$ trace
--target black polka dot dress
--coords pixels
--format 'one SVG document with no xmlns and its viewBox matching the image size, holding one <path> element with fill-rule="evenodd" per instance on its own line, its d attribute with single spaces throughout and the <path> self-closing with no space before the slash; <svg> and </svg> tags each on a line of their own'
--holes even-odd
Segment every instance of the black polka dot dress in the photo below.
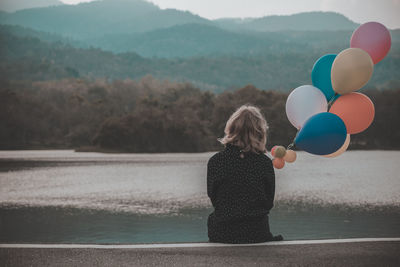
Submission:
<svg viewBox="0 0 400 267">
<path fill-rule="evenodd" d="M 271 159 L 264 154 L 258 154 L 250 152 L 242 153 L 239 147 L 228 144 L 224 150 L 216 154 L 209 159 L 207 167 L 207 189 L 208 195 L 211 200 L 214 210 L 208 217 L 208 236 L 210 242 L 231 243 L 252 243 L 265 242 L 272 239 L 272 235 L 269 228 L 268 216 L 269 212 L 273 205 L 275 190 L 275 177 L 274 170 Z"/>
</svg>

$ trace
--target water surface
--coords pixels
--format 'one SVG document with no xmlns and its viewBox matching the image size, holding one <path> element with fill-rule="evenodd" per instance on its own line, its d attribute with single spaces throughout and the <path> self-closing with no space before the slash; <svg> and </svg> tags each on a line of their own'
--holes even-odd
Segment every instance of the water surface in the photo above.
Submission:
<svg viewBox="0 0 400 267">
<path fill-rule="evenodd" d="M 78 153 L 71 151 L 0 151 L 0 242 L 48 242 L 109 243 L 188 242 L 207 241 L 206 219 L 212 209 L 206 194 L 206 162 L 213 153 L 173 154 L 122 154 Z M 338 158 L 330 159 L 299 152 L 297 161 L 276 172 L 276 196 L 275 207 L 270 213 L 271 228 L 274 233 L 281 233 L 288 239 L 306 239 L 356 237 L 400 237 L 400 151 L 348 151 Z"/>
</svg>

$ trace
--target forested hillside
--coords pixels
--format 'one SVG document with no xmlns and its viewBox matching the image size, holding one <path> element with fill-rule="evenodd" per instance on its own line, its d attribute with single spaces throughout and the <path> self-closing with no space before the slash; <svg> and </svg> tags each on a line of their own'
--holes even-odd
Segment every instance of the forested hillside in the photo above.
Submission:
<svg viewBox="0 0 400 267">
<path fill-rule="evenodd" d="M 116 54 L 93 48 L 86 49 L 76 48 L 61 42 L 46 42 L 34 37 L 24 37 L 14 33 L 7 27 L 3 25 L 0 29 L 1 50 L 0 59 L 0 69 L 3 76 L 11 80 L 22 80 L 29 81 L 52 80 L 72 77 L 92 80 L 97 78 L 116 79 L 139 79 L 147 75 L 151 75 L 157 79 L 181 82 L 190 82 L 201 89 L 216 92 L 238 88 L 251 84 L 264 90 L 277 90 L 287 92 L 303 84 L 311 83 L 310 75 L 314 62 L 325 52 L 313 48 L 306 44 L 287 45 L 286 52 L 268 52 L 256 54 L 201 56 L 196 57 L 167 59 L 159 58 L 145 58 L 135 53 L 126 53 Z M 400 78 L 398 74 L 400 63 L 399 49 L 395 47 L 383 61 L 376 65 L 372 80 L 368 83 L 367 88 L 390 89 L 400 85 Z M 279 50 L 277 45 L 274 50 Z"/>
</svg>

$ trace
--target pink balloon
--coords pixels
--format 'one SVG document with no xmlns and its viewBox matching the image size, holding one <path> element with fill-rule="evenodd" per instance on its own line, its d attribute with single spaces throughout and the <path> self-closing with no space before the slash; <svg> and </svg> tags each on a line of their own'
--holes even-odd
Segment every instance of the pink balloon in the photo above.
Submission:
<svg viewBox="0 0 400 267">
<path fill-rule="evenodd" d="M 350 43 L 351 48 L 360 48 L 367 52 L 370 55 L 373 62 L 375 64 L 382 60 L 386 56 L 390 49 L 391 45 L 391 37 L 390 33 L 386 27 L 380 23 L 376 22 L 368 22 L 360 26 L 353 32 Z"/>
<path fill-rule="evenodd" d="M 277 145 L 273 147 L 272 148 L 270 152 L 273 157 L 275 157 L 275 150 L 278 146 Z"/>
</svg>

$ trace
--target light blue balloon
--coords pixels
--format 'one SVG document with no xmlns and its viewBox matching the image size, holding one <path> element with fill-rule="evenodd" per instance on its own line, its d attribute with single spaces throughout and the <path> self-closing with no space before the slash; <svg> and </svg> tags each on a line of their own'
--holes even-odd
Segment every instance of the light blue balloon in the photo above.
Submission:
<svg viewBox="0 0 400 267">
<path fill-rule="evenodd" d="M 319 155 L 325 155 L 333 153 L 343 146 L 347 136 L 347 129 L 342 119 L 335 114 L 327 112 L 321 112 L 309 118 L 298 133 L 295 139 L 295 146 L 309 153 Z"/>
<path fill-rule="evenodd" d="M 315 63 L 312 70 L 311 76 L 313 85 L 322 91 L 329 102 L 333 98 L 335 101 L 340 95 L 337 94 L 335 97 L 335 92 L 332 87 L 331 78 L 331 71 L 332 65 L 336 57 L 336 54 L 328 54 L 319 58 Z"/>
</svg>

